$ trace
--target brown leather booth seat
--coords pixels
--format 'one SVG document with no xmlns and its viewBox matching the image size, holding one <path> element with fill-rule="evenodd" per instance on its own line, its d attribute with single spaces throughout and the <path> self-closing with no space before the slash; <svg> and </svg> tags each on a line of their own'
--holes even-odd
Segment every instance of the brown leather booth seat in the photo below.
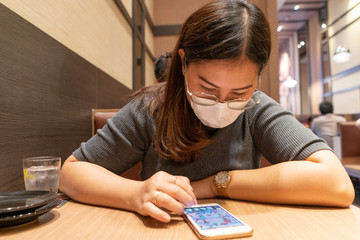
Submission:
<svg viewBox="0 0 360 240">
<path fill-rule="evenodd" d="M 106 124 L 108 119 L 112 118 L 120 109 L 93 109 L 92 112 L 92 134 L 94 135 L 98 129 L 100 129 Z M 129 179 L 138 180 L 138 181 L 142 180 L 140 174 L 142 167 L 142 163 L 140 162 L 134 166 L 123 173 L 122 172 L 121 176 Z"/>
<path fill-rule="evenodd" d="M 341 144 L 342 158 L 341 156 L 342 163 L 349 175 L 353 177 L 360 178 L 360 129 L 357 128 L 354 121 L 343 123 L 340 124 Z"/>
<path fill-rule="evenodd" d="M 349 122 L 341 123 L 340 126 L 341 141 L 342 151 L 342 157 L 353 157 L 360 156 L 360 129 L 356 128 L 354 120 Z"/>
<path fill-rule="evenodd" d="M 92 112 L 92 134 L 93 136 L 96 132 L 96 130 L 100 129 L 106 124 L 107 120 L 113 117 L 120 109 L 93 109 Z"/>
</svg>

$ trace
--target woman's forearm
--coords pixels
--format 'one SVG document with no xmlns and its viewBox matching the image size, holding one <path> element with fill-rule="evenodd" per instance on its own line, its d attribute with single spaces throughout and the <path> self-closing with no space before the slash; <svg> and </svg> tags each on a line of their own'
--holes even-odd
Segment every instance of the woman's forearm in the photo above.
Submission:
<svg viewBox="0 0 360 240">
<path fill-rule="evenodd" d="M 123 178 L 97 165 L 87 162 L 77 161 L 72 155 L 64 164 L 62 168 L 60 180 L 60 190 L 70 197 L 78 201 L 91 204 L 106 206 L 131 210 L 134 210 L 131 202 L 135 193 L 140 186 L 138 181 L 135 181 Z"/>
<path fill-rule="evenodd" d="M 334 178 L 319 164 L 306 161 L 294 161 L 274 165 L 269 167 L 257 170 L 235 171 L 231 173 L 232 181 L 228 189 L 228 194 L 230 198 L 272 203 L 289 204 L 319 205 L 326 206 L 334 206 L 345 207 L 350 205 L 353 200 L 353 190 L 350 185 L 352 183 L 346 179 L 341 180 L 341 182 L 336 182 L 336 177 Z"/>
<path fill-rule="evenodd" d="M 230 198 L 253 201 L 286 204 L 297 204 L 316 205 L 345 207 L 350 205 L 354 198 L 354 190 L 351 182 L 346 172 L 339 161 L 332 152 L 324 150 L 311 155 L 307 161 L 294 161 L 281 163 L 264 168 L 249 170 L 238 170 L 230 171 L 230 175 L 232 179 L 227 189 L 227 194 Z M 198 198 L 214 197 L 216 193 L 216 189 L 213 183 L 214 175 L 205 179 L 192 183 L 195 193 Z"/>
<path fill-rule="evenodd" d="M 62 167 L 60 181 L 60 190 L 70 197 L 81 202 L 135 211 L 144 216 L 150 216 L 163 222 L 170 222 L 170 214 L 162 209 L 182 215 L 184 210 L 183 206 L 188 206 L 196 204 L 196 199 L 191 186 L 189 179 L 183 176 L 175 176 L 162 171 L 156 173 L 148 179 L 144 181 L 135 181 L 121 177 L 98 165 L 87 162 L 78 161 L 72 154 L 66 161 Z"/>
</svg>

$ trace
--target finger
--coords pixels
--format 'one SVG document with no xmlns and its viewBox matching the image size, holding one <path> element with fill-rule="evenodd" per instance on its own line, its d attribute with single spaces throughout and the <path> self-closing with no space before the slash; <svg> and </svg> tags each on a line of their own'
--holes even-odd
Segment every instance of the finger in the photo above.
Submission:
<svg viewBox="0 0 360 240">
<path fill-rule="evenodd" d="M 174 183 L 183 189 L 191 196 L 192 200 L 192 204 L 197 204 L 196 196 L 195 195 L 193 191 L 193 189 L 188 178 L 186 177 L 181 176 L 177 176 L 176 183 Z"/>
<path fill-rule="evenodd" d="M 191 188 L 190 181 L 187 177 L 181 176 L 176 176 L 178 181 L 179 180 L 180 180 L 184 182 L 190 186 Z"/>
<path fill-rule="evenodd" d="M 174 199 L 174 198 L 163 192 L 157 196 L 156 203 L 155 205 L 159 207 L 164 208 L 179 215 L 181 215 L 184 213 L 184 209 L 182 204 L 178 201 Z"/>
<path fill-rule="evenodd" d="M 159 171 L 150 178 L 147 182 L 150 186 L 157 186 L 156 190 L 167 193 L 169 195 L 174 198 L 182 204 L 188 206 L 190 206 L 196 203 L 196 198 L 193 192 L 193 190 L 189 182 L 190 182 L 186 177 L 178 176 L 176 178 L 176 182 L 174 176 L 162 171 Z M 155 189 L 152 187 L 153 191 Z"/>
<path fill-rule="evenodd" d="M 172 184 L 165 184 L 160 187 L 159 190 L 168 195 L 174 199 L 182 204 L 182 205 L 189 206 L 193 205 L 194 199 L 193 194 L 189 194 L 188 192 L 178 185 Z"/>
<path fill-rule="evenodd" d="M 153 195 L 152 201 L 156 206 L 157 204 L 157 200 L 158 196 L 163 192 L 160 191 L 155 191 Z"/>
<path fill-rule="evenodd" d="M 169 214 L 159 208 L 152 203 L 150 202 L 145 202 L 143 206 L 144 215 L 147 215 L 162 222 L 168 223 L 171 219 Z"/>
<path fill-rule="evenodd" d="M 172 178 L 171 183 L 176 184 L 177 178 L 177 176 L 172 176 Z"/>
</svg>

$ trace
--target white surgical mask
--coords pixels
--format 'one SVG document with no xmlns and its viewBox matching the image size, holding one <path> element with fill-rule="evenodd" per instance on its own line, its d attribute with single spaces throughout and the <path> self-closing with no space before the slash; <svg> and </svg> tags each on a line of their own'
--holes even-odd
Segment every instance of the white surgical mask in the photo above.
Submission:
<svg viewBox="0 0 360 240">
<path fill-rule="evenodd" d="M 213 95 L 200 92 L 196 92 L 199 94 L 202 94 L 202 96 L 196 95 L 189 91 L 187 77 L 187 67 L 185 64 L 184 74 L 186 85 L 187 92 L 190 96 L 190 104 L 195 114 L 200 121 L 206 126 L 214 128 L 223 128 L 229 125 L 235 121 L 239 116 L 242 113 L 247 109 L 251 108 L 254 105 L 258 104 L 260 100 L 256 101 L 250 98 L 248 99 L 235 99 L 231 101 L 222 102 L 217 97 Z M 246 105 L 251 101 L 252 105 Z M 230 108 L 229 104 L 232 104 L 232 108 Z M 196 101 L 192 100 L 195 96 Z M 211 101 L 211 103 L 208 102 Z"/>
<path fill-rule="evenodd" d="M 238 110 L 230 109 L 227 104 L 228 103 L 223 103 L 219 102 L 214 105 L 209 106 L 201 105 L 197 104 L 192 101 L 191 102 L 191 106 L 195 114 L 201 122 L 205 125 L 209 127 L 216 128 L 223 128 L 233 123 L 244 110 Z M 248 101 L 242 103 L 244 107 L 245 107 L 248 102 Z"/>
</svg>

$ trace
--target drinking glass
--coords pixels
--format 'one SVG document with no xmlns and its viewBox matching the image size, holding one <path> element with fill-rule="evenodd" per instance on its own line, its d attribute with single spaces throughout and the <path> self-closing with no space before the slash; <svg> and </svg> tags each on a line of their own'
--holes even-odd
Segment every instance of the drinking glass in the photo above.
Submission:
<svg viewBox="0 0 360 240">
<path fill-rule="evenodd" d="M 36 190 L 52 191 L 57 193 L 59 184 L 60 173 L 61 163 L 61 158 L 53 156 L 42 156 L 38 157 L 34 157 L 23 159 L 23 170 L 25 185 L 27 191 Z"/>
</svg>

